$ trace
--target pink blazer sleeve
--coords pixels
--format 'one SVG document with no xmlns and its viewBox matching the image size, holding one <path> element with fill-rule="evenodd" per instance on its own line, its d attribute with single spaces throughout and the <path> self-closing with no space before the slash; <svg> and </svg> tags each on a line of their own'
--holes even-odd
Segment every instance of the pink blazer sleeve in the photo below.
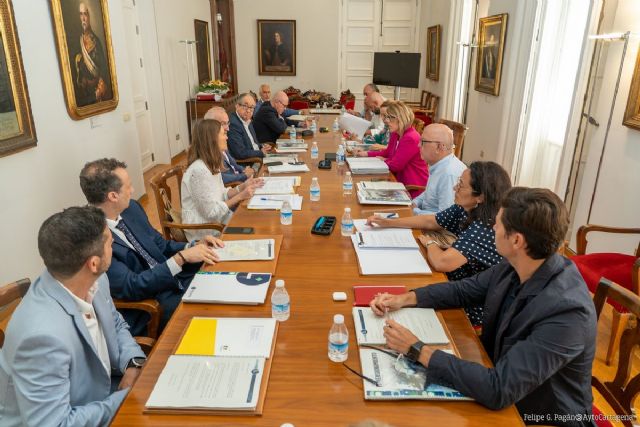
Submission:
<svg viewBox="0 0 640 427">
<path fill-rule="evenodd" d="M 392 157 L 385 160 L 391 172 L 395 174 L 398 172 L 403 170 L 406 166 L 416 155 L 420 157 L 419 139 L 419 135 L 413 128 L 409 128 L 400 139 L 394 155 Z"/>
</svg>

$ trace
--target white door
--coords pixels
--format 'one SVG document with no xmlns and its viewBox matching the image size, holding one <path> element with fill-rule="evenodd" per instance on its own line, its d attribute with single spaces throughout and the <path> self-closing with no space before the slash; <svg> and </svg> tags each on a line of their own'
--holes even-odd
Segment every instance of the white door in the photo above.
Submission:
<svg viewBox="0 0 640 427">
<path fill-rule="evenodd" d="M 147 96 L 147 86 L 144 68 L 144 62 L 138 15 L 135 0 L 123 0 L 123 12 L 125 33 L 132 85 L 134 108 L 134 117 L 138 134 L 139 146 L 141 156 L 142 170 L 145 171 L 155 165 L 155 159 L 153 147 L 153 134 Z"/>
<path fill-rule="evenodd" d="M 364 85 L 372 81 L 374 52 L 392 52 L 396 50 L 403 52 L 417 52 L 417 38 L 416 17 L 418 13 L 417 0 L 343 0 L 342 6 L 341 63 L 341 92 L 349 88 L 356 96 L 356 111 L 361 109 L 363 100 L 362 89 Z M 385 97 L 393 97 L 393 87 L 382 86 L 381 91 Z M 412 95 L 412 89 L 401 89 L 401 99 L 409 99 Z"/>
</svg>

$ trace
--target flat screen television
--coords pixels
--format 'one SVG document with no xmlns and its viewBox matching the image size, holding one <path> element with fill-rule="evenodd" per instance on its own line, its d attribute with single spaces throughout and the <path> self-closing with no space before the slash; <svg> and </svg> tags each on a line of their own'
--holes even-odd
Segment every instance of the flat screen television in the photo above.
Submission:
<svg viewBox="0 0 640 427">
<path fill-rule="evenodd" d="M 412 88 L 419 88 L 420 63 L 421 53 L 415 53 L 378 52 L 374 52 L 374 59 L 373 82 L 378 85 L 396 86 Z"/>
</svg>

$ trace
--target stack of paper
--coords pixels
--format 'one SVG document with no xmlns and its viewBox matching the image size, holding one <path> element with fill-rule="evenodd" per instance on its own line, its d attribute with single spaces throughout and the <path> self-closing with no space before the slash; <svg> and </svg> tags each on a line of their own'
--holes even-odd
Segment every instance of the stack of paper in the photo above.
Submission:
<svg viewBox="0 0 640 427">
<path fill-rule="evenodd" d="M 264 165 L 268 165 L 271 163 L 280 163 L 284 164 L 288 163 L 297 162 L 298 157 L 294 154 L 289 154 L 291 155 L 269 155 L 263 159 L 263 163 Z"/>
<path fill-rule="evenodd" d="M 263 304 L 265 300 L 272 274 L 266 273 L 224 272 L 216 272 L 200 271 L 194 277 L 189 287 L 182 297 L 184 302 L 203 303 L 244 304 L 252 305 Z"/>
<path fill-rule="evenodd" d="M 391 249 L 379 248 L 372 249 L 366 248 L 362 248 L 359 244 L 359 237 L 355 234 L 351 236 L 352 242 L 358 258 L 360 269 L 363 275 L 371 275 L 378 274 L 382 275 L 397 274 L 431 274 L 430 268 L 423 256 L 419 248 L 411 249 L 402 249 L 395 248 Z"/>
<path fill-rule="evenodd" d="M 223 248 L 217 248 L 216 251 L 219 257 L 220 261 L 238 261 L 261 260 L 270 260 L 274 259 L 275 239 L 254 239 L 252 240 L 233 240 L 229 241 L 225 240 Z"/>
<path fill-rule="evenodd" d="M 291 173 L 306 172 L 311 171 L 306 164 L 299 165 L 287 164 L 272 166 L 268 166 L 268 173 Z"/>
<path fill-rule="evenodd" d="M 289 202 L 293 210 L 301 210 L 302 206 L 303 197 L 296 194 L 281 195 L 271 194 L 273 195 L 261 196 L 253 196 L 249 201 L 247 207 L 249 209 L 280 210 L 285 200 Z"/>
<path fill-rule="evenodd" d="M 358 199 L 361 204 L 374 204 L 395 205 L 410 206 L 412 202 L 410 195 L 405 189 L 372 189 L 363 186 L 358 183 L 357 186 L 358 190 L 357 191 Z"/>
<path fill-rule="evenodd" d="M 419 249 L 419 246 L 414 237 L 411 229 L 387 228 L 389 229 L 381 229 L 373 231 L 364 231 L 356 233 L 359 248 L 364 249 Z"/>
<path fill-rule="evenodd" d="M 361 181 L 357 183 L 358 189 L 381 190 L 407 190 L 404 184 L 400 182 L 386 181 Z"/>
<path fill-rule="evenodd" d="M 350 157 L 346 159 L 351 170 L 352 174 L 356 175 L 361 174 L 389 174 L 389 169 L 386 163 L 382 160 L 378 158 L 374 157 Z"/>
<path fill-rule="evenodd" d="M 419 340 L 431 345 L 440 345 L 449 344 L 449 340 L 439 319 L 433 309 L 417 308 L 402 308 L 402 309 L 388 313 L 387 317 L 399 323 L 410 330 Z M 358 344 L 369 344 L 382 345 L 386 344 L 383 327 L 386 321 L 385 317 L 375 315 L 370 307 L 353 307 L 352 312 L 356 331 L 356 335 Z"/>
</svg>

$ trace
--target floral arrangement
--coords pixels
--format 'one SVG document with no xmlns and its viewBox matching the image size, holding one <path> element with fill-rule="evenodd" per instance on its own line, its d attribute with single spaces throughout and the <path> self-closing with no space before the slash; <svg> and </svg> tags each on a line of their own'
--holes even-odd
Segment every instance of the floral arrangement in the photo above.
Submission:
<svg viewBox="0 0 640 427">
<path fill-rule="evenodd" d="M 200 84 L 198 88 L 199 92 L 219 95 L 222 96 L 226 94 L 229 90 L 229 84 L 220 80 L 211 80 L 211 81 Z"/>
</svg>

